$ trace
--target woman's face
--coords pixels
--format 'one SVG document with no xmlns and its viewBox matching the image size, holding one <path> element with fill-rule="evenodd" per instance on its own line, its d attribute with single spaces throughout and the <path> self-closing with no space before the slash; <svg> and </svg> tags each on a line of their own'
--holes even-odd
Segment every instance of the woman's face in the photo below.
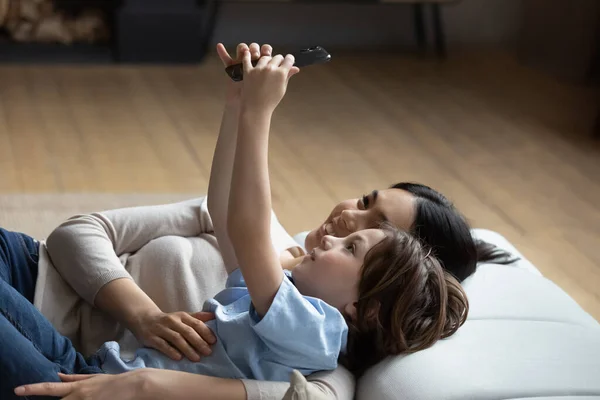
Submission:
<svg viewBox="0 0 600 400">
<path fill-rule="evenodd" d="M 320 244 L 322 237 L 327 234 L 338 237 L 345 237 L 352 233 L 360 230 L 378 227 L 381 222 L 388 221 L 400 229 L 409 231 L 414 221 L 415 205 L 415 197 L 410 193 L 401 189 L 387 189 L 379 191 L 375 190 L 371 193 L 360 198 L 346 200 L 335 206 L 326 221 L 307 235 L 305 242 L 305 248 L 309 252 Z"/>
</svg>

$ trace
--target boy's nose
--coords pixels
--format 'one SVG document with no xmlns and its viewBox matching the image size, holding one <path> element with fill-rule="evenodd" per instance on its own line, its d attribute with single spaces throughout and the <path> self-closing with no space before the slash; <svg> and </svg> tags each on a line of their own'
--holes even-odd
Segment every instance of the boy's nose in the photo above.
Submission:
<svg viewBox="0 0 600 400">
<path fill-rule="evenodd" d="M 324 250 L 328 250 L 332 248 L 333 247 L 333 243 L 335 239 L 333 236 L 329 235 L 324 235 L 321 241 L 321 248 Z"/>
</svg>

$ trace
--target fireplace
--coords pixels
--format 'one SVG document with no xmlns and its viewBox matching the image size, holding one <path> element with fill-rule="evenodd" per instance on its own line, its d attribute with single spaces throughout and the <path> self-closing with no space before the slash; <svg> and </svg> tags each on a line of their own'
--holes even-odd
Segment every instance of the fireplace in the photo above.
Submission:
<svg viewBox="0 0 600 400">
<path fill-rule="evenodd" d="M 4 0 L 0 0 L 0 62 L 72 62 L 95 63 L 132 62 L 200 62 L 204 56 L 206 39 L 204 31 L 206 4 L 215 2 L 211 0 Z"/>
</svg>

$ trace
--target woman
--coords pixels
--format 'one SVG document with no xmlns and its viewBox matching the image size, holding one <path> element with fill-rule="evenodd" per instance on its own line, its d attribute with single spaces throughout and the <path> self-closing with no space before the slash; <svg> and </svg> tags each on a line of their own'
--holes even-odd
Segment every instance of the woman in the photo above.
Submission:
<svg viewBox="0 0 600 400">
<path fill-rule="evenodd" d="M 214 238 L 205 198 L 171 205 L 117 210 L 73 218 L 62 225 L 41 246 L 31 239 L 18 234 L 3 232 L 5 243 L 4 275 L 9 283 L 36 305 L 60 332 L 72 338 L 80 350 L 88 354 L 107 340 L 119 340 L 122 349 L 133 351 L 140 343 L 155 348 L 176 359 L 184 355 L 192 360 L 210 351 L 211 336 L 202 323 L 189 315 L 208 297 L 212 297 L 222 285 L 210 285 L 206 282 L 224 282 L 225 270 Z M 456 267 L 455 275 L 464 277 L 476 264 L 476 248 L 465 221 L 448 202 L 426 187 L 405 184 L 401 187 L 373 193 L 360 199 L 339 203 L 325 223 L 307 237 L 305 249 L 311 250 L 317 237 L 325 231 L 341 236 L 358 229 L 375 226 L 384 219 L 415 233 L 435 249 L 465 243 L 454 250 L 437 254 L 448 269 Z M 140 387 L 176 398 L 178 393 L 203 393 L 209 398 L 259 398 L 267 392 L 280 399 L 288 385 L 280 383 L 228 380 L 155 370 L 143 370 L 116 376 L 95 377 L 53 388 L 47 394 L 88 393 L 98 388 L 108 399 Z M 333 372 L 314 376 L 321 388 L 329 388 L 339 398 L 353 398 L 353 381 L 341 367 Z M 273 217 L 272 232 L 284 263 L 303 252 Z M 237 131 L 235 124 L 237 87 L 232 83 L 221 130 Z M 250 48 L 254 58 L 271 53 L 270 47 L 252 44 Z M 233 63 L 221 46 L 218 50 L 226 65 Z M 466 260 L 467 267 L 463 272 L 457 260 Z M 423 231 L 423 221 L 435 224 Z M 448 238 L 456 232 L 468 235 Z M 57 381 L 56 375 L 43 380 Z M 213 166 L 212 172 L 224 170 Z"/>
<path fill-rule="evenodd" d="M 376 190 L 359 198 L 346 200 L 337 205 L 323 224 L 305 237 L 305 248 L 310 249 L 315 247 L 325 233 L 342 237 L 354 231 L 376 227 L 379 221 L 390 221 L 396 226 L 414 235 L 432 247 L 437 258 L 442 262 L 445 269 L 449 271 L 461 282 L 475 272 L 477 262 L 492 262 L 506 264 L 516 261 L 513 256 L 494 246 L 480 240 L 474 240 L 471 234 L 470 228 L 465 218 L 444 195 L 425 185 L 414 183 L 402 182 L 380 191 Z"/>
</svg>

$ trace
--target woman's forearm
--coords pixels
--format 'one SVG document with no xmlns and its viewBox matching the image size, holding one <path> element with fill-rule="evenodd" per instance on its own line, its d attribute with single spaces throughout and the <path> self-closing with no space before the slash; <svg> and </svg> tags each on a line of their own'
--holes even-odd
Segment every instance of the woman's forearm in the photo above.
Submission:
<svg viewBox="0 0 600 400">
<path fill-rule="evenodd" d="M 103 286 L 95 297 L 95 306 L 110 315 L 116 320 L 123 324 L 129 329 L 133 331 L 137 321 L 142 317 L 152 313 L 157 313 L 162 311 L 149 297 L 133 280 L 126 278 L 114 280 Z"/>
<path fill-rule="evenodd" d="M 235 379 L 230 379 L 218 378 L 176 371 L 162 370 L 155 370 L 149 369 L 148 374 L 143 384 L 142 395 L 140 398 L 161 400 L 165 399 L 184 400 L 190 399 L 197 400 L 246 400 L 247 396 L 243 383 L 239 380 Z"/>
<path fill-rule="evenodd" d="M 219 134 L 213 158 L 209 183 L 207 203 L 209 212 L 211 216 L 215 233 L 224 261 L 226 268 L 237 268 L 237 263 L 234 252 L 227 233 L 228 205 L 234 159 L 236 149 L 239 109 L 239 100 L 237 101 L 230 101 L 226 103 L 223 115 Z"/>
</svg>

